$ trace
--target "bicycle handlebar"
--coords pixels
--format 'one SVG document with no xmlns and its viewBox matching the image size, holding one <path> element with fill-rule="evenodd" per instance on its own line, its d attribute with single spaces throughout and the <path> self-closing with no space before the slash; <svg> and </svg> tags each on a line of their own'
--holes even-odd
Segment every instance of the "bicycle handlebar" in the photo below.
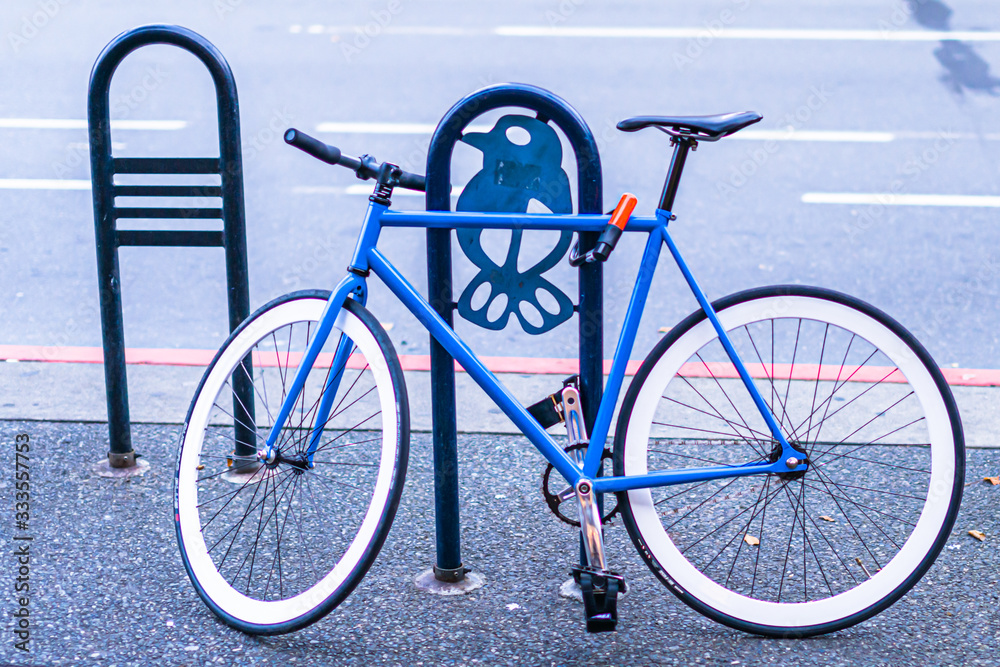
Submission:
<svg viewBox="0 0 1000 667">
<path fill-rule="evenodd" d="M 285 142 L 322 161 L 329 164 L 342 166 L 354 171 L 358 178 L 363 180 L 374 179 L 378 177 L 381 165 L 374 157 L 367 155 L 356 158 L 344 155 L 339 148 L 325 143 L 294 128 L 290 128 L 285 132 L 284 137 Z M 407 172 L 400 169 L 398 177 L 398 185 L 403 188 L 422 192 L 426 190 L 426 185 L 424 176 Z"/>
</svg>

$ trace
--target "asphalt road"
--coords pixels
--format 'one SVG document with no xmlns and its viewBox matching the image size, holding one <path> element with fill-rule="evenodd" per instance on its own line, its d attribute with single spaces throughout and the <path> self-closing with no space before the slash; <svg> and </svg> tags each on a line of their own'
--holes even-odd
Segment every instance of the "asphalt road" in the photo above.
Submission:
<svg viewBox="0 0 1000 667">
<path fill-rule="evenodd" d="M 1000 60 L 995 6 L 988 2 L 903 1 L 799 3 L 740 0 L 671 4 L 619 3 L 613 8 L 584 0 L 466 4 L 453 2 L 269 3 L 242 0 L 154 3 L 13 0 L 0 9 L 0 344 L 98 346 L 100 337 L 86 131 L 9 120 L 84 120 L 89 71 L 102 47 L 122 30 L 146 23 L 176 23 L 197 30 L 217 45 L 231 63 L 240 92 L 252 306 L 292 289 L 333 286 L 344 270 L 366 201 L 351 173 L 324 165 L 281 143 L 282 129 L 295 125 L 355 154 L 367 152 L 422 172 L 429 135 L 417 125 L 433 126 L 457 99 L 484 85 L 513 80 L 535 84 L 559 94 L 579 110 L 600 141 L 606 208 L 626 189 L 640 196 L 639 212 L 650 214 L 661 188 L 668 157 L 666 138 L 650 131 L 627 135 L 611 129 L 622 118 L 643 114 L 707 114 L 754 108 L 765 120 L 739 137 L 701 146 L 689 161 L 676 208 L 675 237 L 711 297 L 762 284 L 798 282 L 839 289 L 873 302 L 913 329 L 943 367 L 996 368 L 1000 341 L 995 298 L 1000 284 L 997 222 Z M 215 349 L 226 334 L 222 252 L 214 249 L 125 248 L 120 254 L 128 346 Z M 111 93 L 113 119 L 130 121 L 180 121 L 155 129 L 121 129 L 112 134 L 118 156 L 216 155 L 211 80 L 191 56 L 161 45 L 134 53 L 119 69 Z M 695 307 L 676 270 L 664 259 L 633 356 L 641 359 L 659 334 Z M 459 324 L 476 349 L 490 353 L 515 346 L 520 356 L 574 357 L 575 327 L 528 339 L 515 324 L 498 334 Z M 641 238 L 627 238 L 606 266 L 606 355 L 611 354 L 641 251 Z M 404 310 L 376 285 L 370 302 L 402 353 L 427 353 L 427 336 Z M 382 239 L 387 253 L 424 290 L 423 234 L 395 231 Z M 476 171 L 477 152 L 456 153 L 456 184 Z M 575 290 L 572 272 L 564 263 L 552 275 L 571 295 Z M 468 261 L 455 260 L 460 284 L 475 274 Z M 400 197 L 396 206 L 420 208 L 420 197 Z M 912 195 L 928 195 L 916 205 L 896 205 Z M 871 197 L 897 194 L 893 204 Z"/>
</svg>

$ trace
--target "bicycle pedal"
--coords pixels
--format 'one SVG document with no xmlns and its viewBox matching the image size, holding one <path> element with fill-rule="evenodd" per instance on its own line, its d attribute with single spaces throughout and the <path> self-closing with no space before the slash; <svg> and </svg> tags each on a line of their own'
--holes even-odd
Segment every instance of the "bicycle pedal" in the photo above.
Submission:
<svg viewBox="0 0 1000 667">
<path fill-rule="evenodd" d="M 572 572 L 574 577 L 580 585 L 584 604 L 587 632 L 594 633 L 615 631 L 618 622 L 617 601 L 619 595 L 627 590 L 624 577 L 614 572 L 587 567 L 575 566 Z"/>
</svg>

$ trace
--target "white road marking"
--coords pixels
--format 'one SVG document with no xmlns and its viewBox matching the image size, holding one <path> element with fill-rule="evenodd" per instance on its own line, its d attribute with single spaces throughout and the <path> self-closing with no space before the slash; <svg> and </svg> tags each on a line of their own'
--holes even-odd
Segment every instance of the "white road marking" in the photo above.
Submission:
<svg viewBox="0 0 1000 667">
<path fill-rule="evenodd" d="M 733 138 L 744 140 L 806 141 L 833 142 L 891 142 L 898 136 L 890 132 L 780 130 L 753 130 L 747 129 L 732 135 Z M 351 122 L 322 122 L 316 126 L 316 131 L 324 133 L 362 134 L 382 134 L 386 135 L 405 134 L 432 134 L 437 125 L 432 124 L 412 123 Z M 483 125 L 472 125 L 467 131 L 488 132 L 492 127 Z M 933 133 L 926 133 L 930 137 L 940 136 Z"/>
<path fill-rule="evenodd" d="M 0 129 L 14 129 L 73 130 L 88 129 L 88 121 L 81 119 L 49 119 L 27 118 L 0 118 Z M 111 129 L 134 130 L 172 131 L 187 128 L 188 122 L 180 120 L 111 120 Z"/>
<path fill-rule="evenodd" d="M 571 27 L 521 26 L 501 26 L 493 28 L 473 28 L 438 26 L 387 26 L 380 32 L 387 34 L 430 36 L 468 36 L 491 35 L 510 37 L 555 37 L 645 39 L 694 39 L 699 38 L 753 40 L 845 41 L 900 42 L 930 42 L 945 41 L 990 42 L 1000 41 L 1000 31 L 940 31 L 916 30 L 739 28 L 681 27 Z M 365 26 L 326 26 L 318 24 L 307 26 L 297 24 L 288 27 L 291 34 L 338 34 L 364 31 Z"/>
<path fill-rule="evenodd" d="M 0 189 L 21 190 L 87 190 L 91 189 L 91 182 L 87 180 L 59 179 L 0 179 Z"/>
<path fill-rule="evenodd" d="M 409 123 L 383 123 L 361 122 L 324 122 L 316 125 L 316 131 L 327 133 L 360 134 L 383 134 L 387 135 L 396 134 L 432 134 L 437 126 L 433 124 Z M 488 132 L 492 127 L 483 125 L 471 125 L 465 131 Z"/>
<path fill-rule="evenodd" d="M 889 132 L 832 131 L 780 130 L 752 130 L 746 129 L 730 136 L 734 139 L 745 140 L 823 142 L 857 142 L 882 143 L 894 141 L 897 136 Z"/>
<path fill-rule="evenodd" d="M 296 186 L 292 188 L 292 194 L 323 194 L 346 195 L 362 195 L 367 196 L 372 194 L 374 186 L 372 185 L 359 184 L 348 186 Z M 425 193 L 399 188 L 394 190 L 393 195 L 394 197 L 402 195 L 409 196 L 418 196 L 423 197 Z M 451 196 L 457 196 L 461 194 L 463 188 L 456 186 L 452 190 Z"/>
<path fill-rule="evenodd" d="M 803 203 L 902 206 L 976 207 L 1000 208 L 1000 196 L 952 195 L 918 195 L 883 193 L 813 193 L 804 193 L 801 198 Z"/>
<path fill-rule="evenodd" d="M 495 29 L 494 33 L 501 36 L 528 37 L 587 37 L 685 39 L 704 37 L 716 39 L 832 41 L 890 41 L 894 42 L 963 41 L 1000 41 L 1000 31 L 935 31 L 812 29 L 750 28 L 733 28 L 711 29 L 707 27 L 648 28 L 628 27 L 576 27 L 502 26 Z"/>
<path fill-rule="evenodd" d="M 736 133 L 730 137 L 739 140 L 762 141 L 833 142 L 858 143 L 886 143 L 899 140 L 943 139 L 1000 141 L 1000 133 L 977 134 L 940 131 L 893 131 L 809 130 L 780 129 L 770 130 L 745 129 Z M 404 135 L 431 135 L 437 125 L 426 123 L 352 122 L 321 122 L 316 127 L 316 131 L 322 133 Z M 478 132 L 488 132 L 492 127 L 485 125 L 472 125 L 466 130 Z"/>
<path fill-rule="evenodd" d="M 404 123 L 324 122 L 316 126 L 316 132 L 355 134 L 432 134 L 437 125 L 431 124 Z"/>
</svg>

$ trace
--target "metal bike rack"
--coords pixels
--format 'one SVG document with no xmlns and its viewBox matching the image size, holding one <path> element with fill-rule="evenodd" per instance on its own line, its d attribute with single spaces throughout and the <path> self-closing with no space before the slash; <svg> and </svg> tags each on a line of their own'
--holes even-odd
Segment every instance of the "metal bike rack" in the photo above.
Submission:
<svg viewBox="0 0 1000 667">
<path fill-rule="evenodd" d="M 602 214 L 602 175 L 597 145 L 592 133 L 582 117 L 566 101 L 543 89 L 525 84 L 500 84 L 474 92 L 454 105 L 439 123 L 432 137 L 428 154 L 426 176 L 426 210 L 451 210 L 451 160 L 455 144 L 462 139 L 463 131 L 480 115 L 496 109 L 511 107 L 533 112 L 542 123 L 553 123 L 565 135 L 574 151 L 577 167 L 577 211 L 582 214 Z M 432 336 L 430 342 L 432 413 L 434 452 L 437 553 L 434 575 L 440 581 L 458 582 L 464 578 L 466 571 L 461 558 L 458 494 L 456 409 L 454 361 Z M 603 355 L 602 268 L 601 263 L 590 263 L 579 267 L 579 300 L 575 308 L 578 315 L 581 391 L 588 431 L 592 429 L 603 390 Z M 452 300 L 451 230 L 427 229 L 429 302 L 450 326 L 454 325 L 453 312 L 461 305 Z M 596 244 L 599 232 L 581 234 L 581 252 L 586 252 Z"/>
<path fill-rule="evenodd" d="M 131 441 L 118 254 L 119 246 L 225 247 L 230 330 L 235 329 L 249 314 L 249 299 L 241 143 L 237 91 L 232 71 L 220 51 L 201 35 L 180 26 L 148 25 L 122 33 L 107 45 L 94 64 L 89 86 L 88 115 L 94 211 L 110 445 L 109 464 L 116 469 L 135 466 L 135 455 Z M 172 157 L 116 158 L 112 156 L 109 108 L 109 93 L 112 76 L 123 59 L 138 48 L 153 44 L 171 44 L 194 54 L 210 72 L 216 89 L 220 156 L 216 158 L 182 158 Z M 249 377 L 236 379 L 234 406 L 237 446 L 237 455 L 254 452 L 252 387 Z M 219 175 L 222 185 L 115 185 L 115 174 L 196 175 Z M 222 220 L 222 230 L 119 230 L 117 221 L 127 219 Z M 115 197 L 211 197 L 223 200 L 219 207 L 116 207 Z"/>
</svg>

